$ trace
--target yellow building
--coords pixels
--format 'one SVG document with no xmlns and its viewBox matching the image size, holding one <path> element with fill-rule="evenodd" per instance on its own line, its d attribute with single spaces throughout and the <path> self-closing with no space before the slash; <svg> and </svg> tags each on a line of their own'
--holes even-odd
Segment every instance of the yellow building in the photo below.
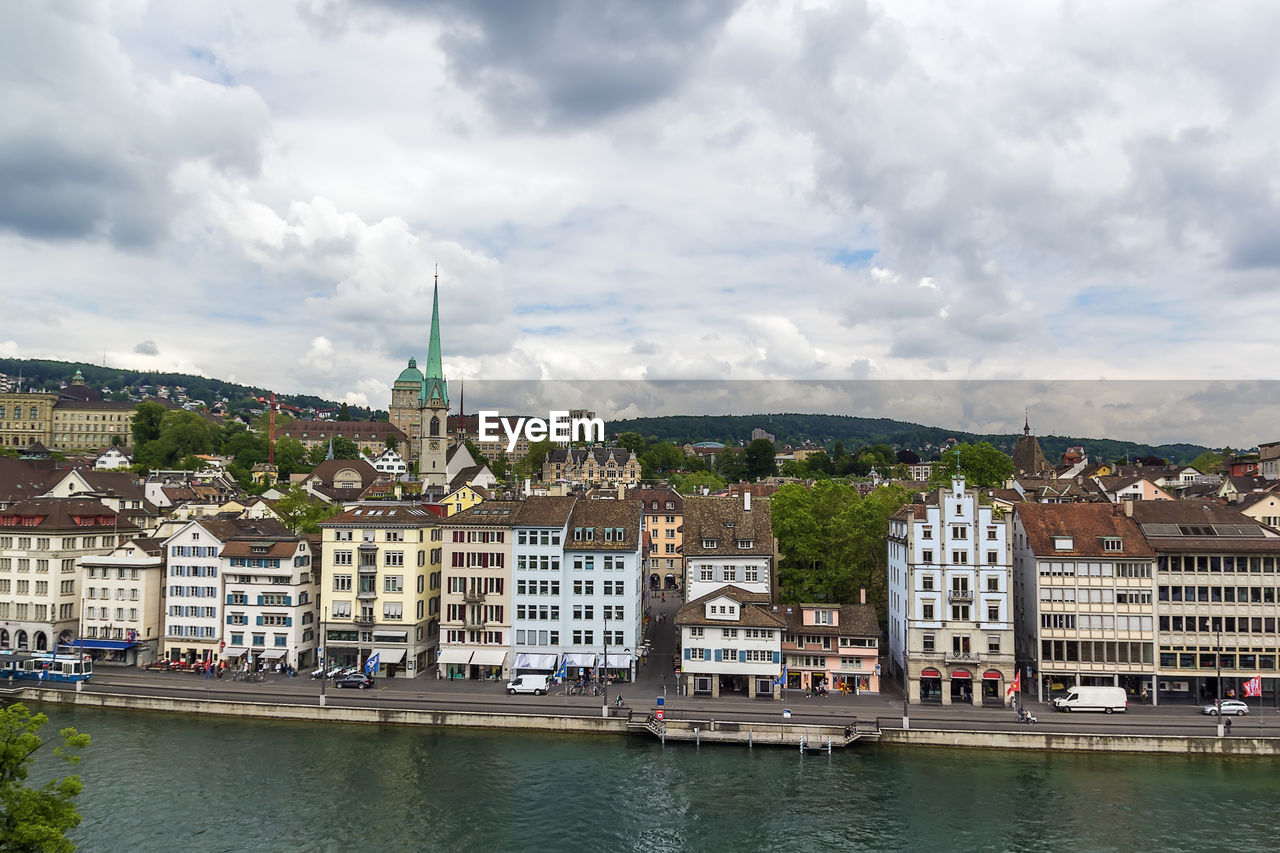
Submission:
<svg viewBox="0 0 1280 853">
<path fill-rule="evenodd" d="M 114 444 L 125 446 L 131 444 L 131 426 L 136 407 L 134 403 L 97 400 L 71 400 L 61 399 L 53 408 L 48 445 L 51 449 L 66 452 L 97 452 Z"/>
<path fill-rule="evenodd" d="M 452 516 L 457 513 L 482 503 L 485 499 L 485 494 L 479 489 L 468 484 L 460 487 L 445 497 L 440 502 L 446 509 L 447 516 Z"/>
<path fill-rule="evenodd" d="M 0 393 L 0 447 L 22 449 L 37 444 L 50 445 L 50 427 L 54 406 L 57 401 L 56 394 L 38 393 Z"/>
<path fill-rule="evenodd" d="M 363 667 L 375 653 L 378 658 L 377 676 L 420 675 L 434 667 L 439 634 L 442 538 L 439 517 L 422 507 L 393 505 L 373 508 L 357 507 L 322 523 L 322 644 L 326 664 Z"/>
</svg>

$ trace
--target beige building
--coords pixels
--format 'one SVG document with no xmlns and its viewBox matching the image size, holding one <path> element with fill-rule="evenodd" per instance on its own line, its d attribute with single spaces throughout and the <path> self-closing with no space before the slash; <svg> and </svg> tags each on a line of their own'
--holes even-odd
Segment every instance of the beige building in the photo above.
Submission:
<svg viewBox="0 0 1280 853">
<path fill-rule="evenodd" d="M 620 485 L 634 487 L 640 482 L 641 466 L 635 454 L 624 448 L 591 447 L 587 448 L 553 448 L 548 452 L 543 465 L 542 478 L 547 482 L 561 480 L 595 486 L 615 487 Z"/>
<path fill-rule="evenodd" d="M 98 400 L 59 400 L 53 410 L 48 445 L 51 449 L 63 452 L 97 452 L 114 444 L 125 446 L 132 444 L 131 426 L 136 407 L 135 403 Z"/>
<path fill-rule="evenodd" d="M 43 650 L 53 650 L 55 644 L 72 644 L 78 636 L 81 603 L 80 584 L 80 560 L 87 556 L 101 556 L 112 552 L 121 540 L 137 533 L 136 527 L 118 519 L 117 514 L 95 499 L 70 498 L 18 501 L 0 512 L 0 648 Z"/>
<path fill-rule="evenodd" d="M 627 491 L 627 498 L 639 500 L 643 507 L 643 520 L 644 530 L 648 535 L 648 547 L 644 555 L 646 566 L 646 581 L 651 589 L 667 589 L 684 588 L 685 576 L 683 550 L 684 498 L 671 487 L 654 489 L 632 489 Z"/>
<path fill-rule="evenodd" d="M 50 442 L 50 430 L 54 406 L 57 401 L 56 395 L 44 393 L 2 393 L 0 397 L 0 447 L 19 449 L 27 448 L 38 443 L 48 447 Z"/>
<path fill-rule="evenodd" d="M 363 666 L 374 654 L 378 655 L 378 675 L 414 677 L 431 671 L 435 664 L 438 644 L 443 533 L 439 516 L 417 505 L 369 504 L 352 509 L 321 524 L 323 538 L 321 599 L 322 655 L 326 665 Z"/>
<path fill-rule="evenodd" d="M 519 502 L 487 501 L 479 505 L 454 514 L 444 523 L 443 588 L 441 596 L 441 622 L 439 672 L 441 677 L 498 680 L 509 676 L 512 663 L 509 651 L 512 645 L 513 620 L 511 571 L 512 565 L 513 526 L 521 506 Z"/>
</svg>

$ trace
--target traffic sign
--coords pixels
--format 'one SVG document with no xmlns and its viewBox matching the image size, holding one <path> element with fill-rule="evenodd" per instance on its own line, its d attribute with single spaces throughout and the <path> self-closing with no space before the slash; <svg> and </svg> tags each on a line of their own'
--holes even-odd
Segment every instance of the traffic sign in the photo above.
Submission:
<svg viewBox="0 0 1280 853">
<path fill-rule="evenodd" d="M 664 708 L 657 708 L 655 712 L 655 719 L 658 721 L 664 721 Z"/>
</svg>

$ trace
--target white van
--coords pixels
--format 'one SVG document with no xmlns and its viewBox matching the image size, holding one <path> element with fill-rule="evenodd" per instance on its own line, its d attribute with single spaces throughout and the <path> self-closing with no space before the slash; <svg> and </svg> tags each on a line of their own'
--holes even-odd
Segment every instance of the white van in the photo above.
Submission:
<svg viewBox="0 0 1280 853">
<path fill-rule="evenodd" d="M 548 676 L 541 674 L 522 674 L 506 684 L 506 691 L 510 696 L 519 693 L 531 693 L 535 695 L 544 695 L 548 689 Z"/>
<path fill-rule="evenodd" d="M 1120 687 L 1086 686 L 1075 686 L 1068 689 L 1066 694 L 1052 700 L 1056 710 L 1069 712 L 1074 711 L 1102 711 L 1109 714 L 1115 711 L 1123 712 L 1127 710 L 1128 701 L 1126 691 Z"/>
</svg>

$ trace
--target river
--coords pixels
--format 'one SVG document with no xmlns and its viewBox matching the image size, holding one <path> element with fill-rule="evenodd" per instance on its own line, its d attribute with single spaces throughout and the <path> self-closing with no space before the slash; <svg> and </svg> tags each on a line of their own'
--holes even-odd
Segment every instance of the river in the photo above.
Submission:
<svg viewBox="0 0 1280 853">
<path fill-rule="evenodd" d="M 1188 851 L 1273 849 L 1280 794 L 1273 761 L 1159 756 L 1057 754 L 865 746 L 814 757 L 774 748 L 667 746 L 643 737 L 576 736 L 184 717 L 50 706 L 46 736 L 69 724 L 91 734 L 93 742 L 77 769 L 86 784 L 78 804 L 84 820 L 72 837 L 86 851 L 640 850 L 1117 850 Z M 58 770 L 50 755 L 40 756 L 32 781 Z"/>
</svg>

